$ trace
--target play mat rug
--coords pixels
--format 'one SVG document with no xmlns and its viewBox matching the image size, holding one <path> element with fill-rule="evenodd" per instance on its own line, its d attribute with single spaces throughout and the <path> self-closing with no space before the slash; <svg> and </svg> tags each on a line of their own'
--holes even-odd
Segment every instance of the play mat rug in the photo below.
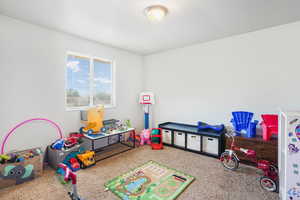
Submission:
<svg viewBox="0 0 300 200">
<path fill-rule="evenodd" d="M 107 182 L 104 186 L 111 191 L 123 200 L 173 200 L 183 192 L 195 178 L 192 176 L 176 170 L 165 166 L 154 161 L 148 161 L 148 162 L 139 167 L 136 168 Z"/>
</svg>

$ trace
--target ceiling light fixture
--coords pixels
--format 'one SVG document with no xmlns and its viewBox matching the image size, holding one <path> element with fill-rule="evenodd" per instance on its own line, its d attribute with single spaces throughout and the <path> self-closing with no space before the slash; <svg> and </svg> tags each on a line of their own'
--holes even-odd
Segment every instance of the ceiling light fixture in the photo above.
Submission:
<svg viewBox="0 0 300 200">
<path fill-rule="evenodd" d="M 145 10 L 145 14 L 148 18 L 150 21 L 157 22 L 161 21 L 168 13 L 168 9 L 165 7 L 161 5 L 154 5 L 147 7 Z"/>
</svg>

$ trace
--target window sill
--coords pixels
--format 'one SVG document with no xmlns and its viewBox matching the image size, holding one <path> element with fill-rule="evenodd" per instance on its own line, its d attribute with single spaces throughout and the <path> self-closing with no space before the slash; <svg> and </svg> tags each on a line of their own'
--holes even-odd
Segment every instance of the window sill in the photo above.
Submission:
<svg viewBox="0 0 300 200">
<path fill-rule="evenodd" d="M 86 111 L 91 108 L 95 106 L 90 106 L 88 107 L 78 107 L 70 108 L 66 108 L 66 111 Z M 116 108 L 116 105 L 106 105 L 105 104 L 104 109 L 112 109 Z"/>
</svg>

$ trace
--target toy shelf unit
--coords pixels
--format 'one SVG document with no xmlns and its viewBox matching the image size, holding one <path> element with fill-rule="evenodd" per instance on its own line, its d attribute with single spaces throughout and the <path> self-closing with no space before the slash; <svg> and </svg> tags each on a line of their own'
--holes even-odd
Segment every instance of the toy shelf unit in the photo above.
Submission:
<svg viewBox="0 0 300 200">
<path fill-rule="evenodd" d="M 285 200 L 300 200 L 300 151 L 299 153 L 300 145 L 300 112 L 280 112 L 279 119 L 279 164 L 279 176 L 280 186 L 279 191 L 280 199 Z"/>
<path fill-rule="evenodd" d="M 81 147 L 82 147 L 86 150 L 91 150 L 96 152 L 96 162 L 107 158 L 124 152 L 132 149 L 135 148 L 135 142 L 130 140 L 130 138 L 135 138 L 135 129 L 133 128 L 129 128 L 126 130 L 120 131 L 116 131 L 113 133 L 106 134 L 106 133 L 92 135 L 84 134 L 84 138 L 83 136 L 82 141 Z M 121 147 L 119 146 L 123 147 L 119 150 L 118 151 L 117 147 Z M 101 156 L 98 154 L 102 154 Z M 101 157 L 100 159 L 98 158 Z"/>
<path fill-rule="evenodd" d="M 218 132 L 211 130 L 203 130 L 199 131 L 197 126 L 186 124 L 170 122 L 159 124 L 159 126 L 162 130 L 163 138 L 163 142 L 165 145 L 170 146 L 184 150 L 206 155 L 214 157 L 219 157 L 224 150 L 224 140 L 225 130 Z"/>
</svg>

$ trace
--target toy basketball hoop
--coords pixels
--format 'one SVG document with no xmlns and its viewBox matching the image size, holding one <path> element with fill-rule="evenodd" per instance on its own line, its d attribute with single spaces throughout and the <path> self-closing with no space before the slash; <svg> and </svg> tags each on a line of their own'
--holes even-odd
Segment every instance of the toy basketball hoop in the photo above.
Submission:
<svg viewBox="0 0 300 200">
<path fill-rule="evenodd" d="M 155 104 L 154 95 L 152 92 L 143 92 L 140 94 L 139 103 L 142 104 Z"/>
<path fill-rule="evenodd" d="M 148 129 L 149 127 L 149 115 L 150 105 L 156 104 L 155 103 L 155 101 L 153 92 L 147 91 L 146 92 L 142 92 L 140 95 L 139 99 L 139 103 L 144 105 L 144 123 L 145 129 Z"/>
</svg>

